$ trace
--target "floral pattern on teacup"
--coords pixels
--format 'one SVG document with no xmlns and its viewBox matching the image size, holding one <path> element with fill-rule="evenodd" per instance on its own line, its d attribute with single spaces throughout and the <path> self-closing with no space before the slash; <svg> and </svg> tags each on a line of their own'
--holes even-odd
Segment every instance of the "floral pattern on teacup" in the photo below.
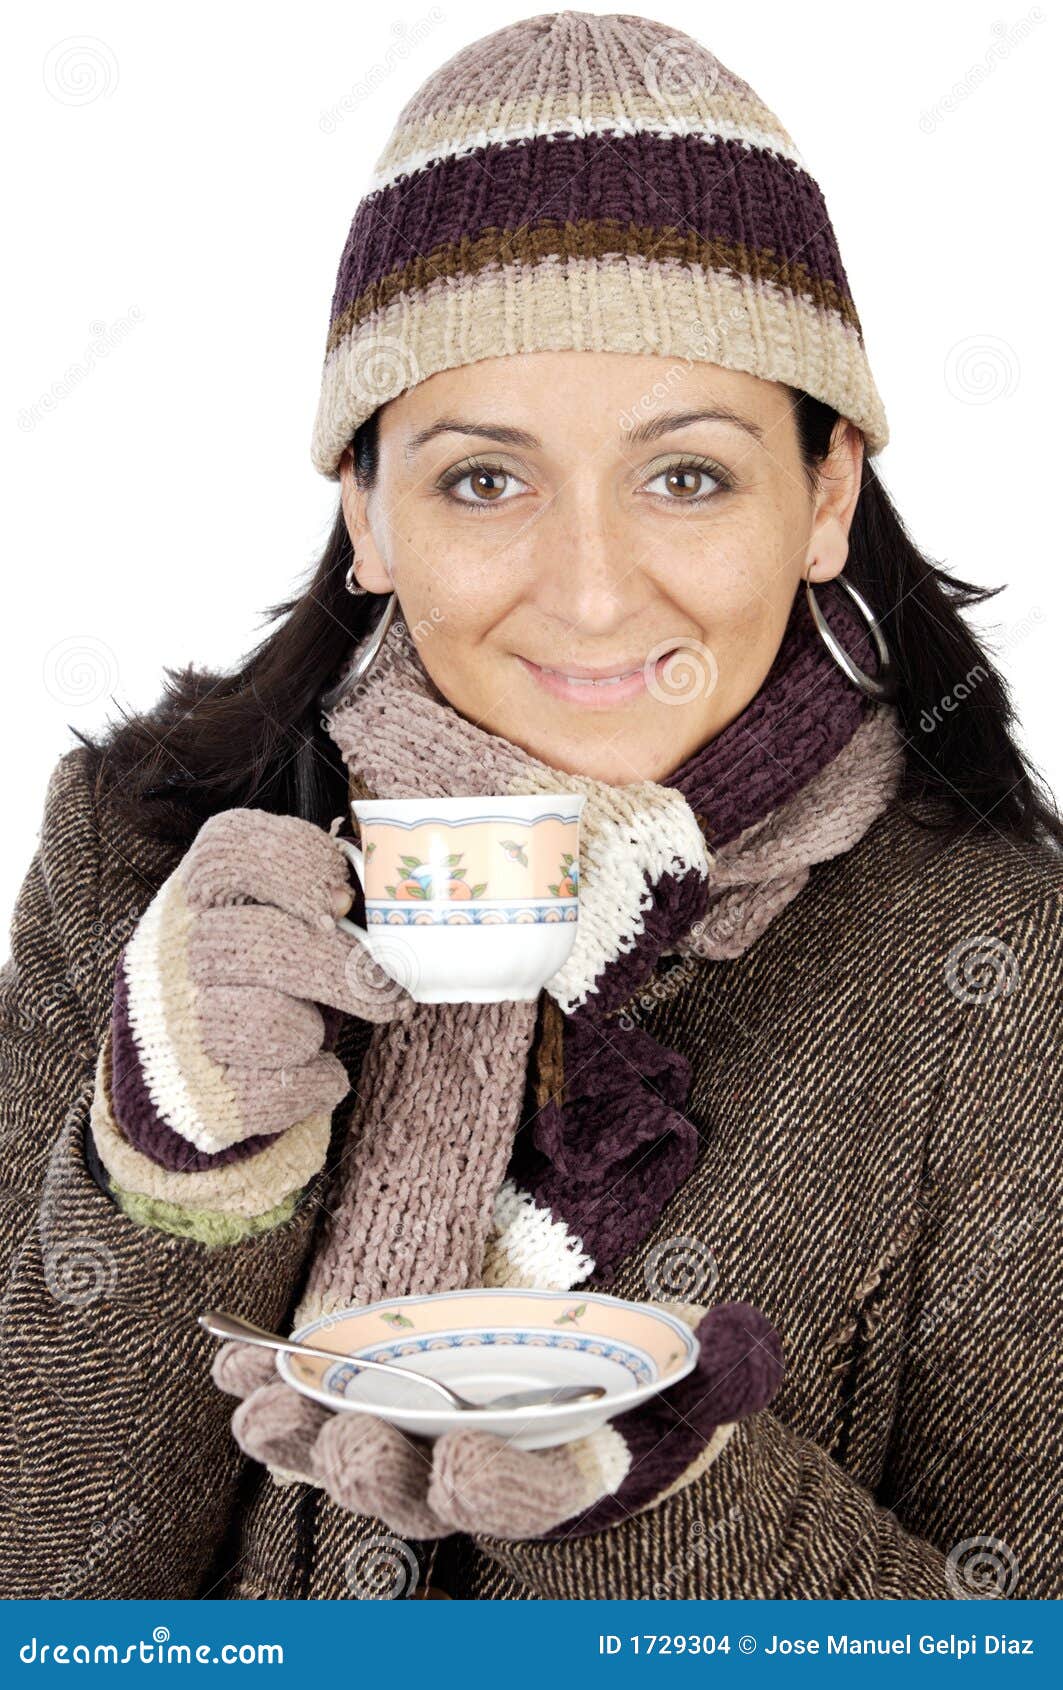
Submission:
<svg viewBox="0 0 1063 1690">
<path fill-rule="evenodd" d="M 449 854 L 439 868 L 413 855 L 402 854 L 396 867 L 396 881 L 385 886 L 387 897 L 396 900 L 460 899 L 465 900 L 479 898 L 489 890 L 486 882 L 479 882 L 470 886 L 465 878 L 467 871 L 462 864 L 463 851 Z"/>
<path fill-rule="evenodd" d="M 504 904 L 575 899 L 578 895 L 578 822 L 553 809 L 533 820 L 494 814 L 486 810 L 460 820 L 379 815 L 361 821 L 368 902 L 381 904 L 470 903 L 479 900 Z"/>
<path fill-rule="evenodd" d="M 573 854 L 568 852 L 562 854 L 559 882 L 549 884 L 549 892 L 560 898 L 576 897 L 578 893 L 579 875 L 578 864 Z"/>
</svg>

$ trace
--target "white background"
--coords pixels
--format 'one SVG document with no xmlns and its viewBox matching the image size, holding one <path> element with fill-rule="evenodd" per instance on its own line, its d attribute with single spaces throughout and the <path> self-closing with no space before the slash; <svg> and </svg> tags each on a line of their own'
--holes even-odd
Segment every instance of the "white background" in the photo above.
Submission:
<svg viewBox="0 0 1063 1690">
<path fill-rule="evenodd" d="M 356 203 L 403 102 L 437 66 L 478 36 L 549 7 L 469 3 L 193 3 L 167 8 L 88 0 L 8 11 L 1 84 L 8 195 L 5 327 L 8 531 L 0 657 L 7 799 L 0 851 L 2 933 L 34 847 L 48 773 L 74 736 L 158 697 L 163 665 L 232 665 L 261 637 L 263 611 L 302 581 L 331 527 L 337 488 L 311 469 L 309 444 L 336 268 Z M 1063 755 L 1055 729 L 1062 601 L 1056 507 L 1061 474 L 1057 421 L 1059 286 L 1049 253 L 1057 205 L 1059 21 L 1057 5 L 941 3 L 854 7 L 852 0 L 752 0 L 716 7 L 673 0 L 639 9 L 692 33 L 753 86 L 791 133 L 826 197 L 893 435 L 878 465 L 918 546 L 962 577 L 1008 589 L 976 618 L 990 628 L 1016 696 L 1026 745 L 1057 791 L 1063 789 Z"/>
</svg>

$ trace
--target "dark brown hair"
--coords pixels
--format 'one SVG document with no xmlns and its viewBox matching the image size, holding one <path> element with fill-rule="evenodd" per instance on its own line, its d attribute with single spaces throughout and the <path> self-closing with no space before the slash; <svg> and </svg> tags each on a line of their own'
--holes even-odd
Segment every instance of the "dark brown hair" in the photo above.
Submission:
<svg viewBox="0 0 1063 1690">
<path fill-rule="evenodd" d="M 345 811 L 347 778 L 339 753 L 321 724 L 318 697 L 329 681 L 339 678 L 352 647 L 381 614 L 380 596 L 351 597 L 343 584 L 353 551 L 340 507 L 323 553 L 300 592 L 266 612 L 265 623 L 278 625 L 229 673 L 166 668 L 163 694 L 153 709 L 110 726 L 95 740 L 71 730 L 99 754 L 97 788 L 121 806 L 141 833 L 188 844 L 206 816 L 229 807 L 254 807 L 297 815 L 323 826 Z M 1063 823 L 1050 796 L 1016 742 L 1009 692 L 994 663 L 961 614 L 999 591 L 962 582 L 928 559 L 914 546 L 874 466 L 866 457 L 845 570 L 881 622 L 899 671 L 898 709 L 908 749 L 902 796 L 928 825 L 958 829 L 989 826 L 1016 839 L 1063 842 Z M 827 453 L 838 415 L 821 402 L 795 392 L 798 439 L 810 485 Z M 370 486 L 378 468 L 376 414 L 361 426 L 351 445 L 360 483 Z"/>
</svg>

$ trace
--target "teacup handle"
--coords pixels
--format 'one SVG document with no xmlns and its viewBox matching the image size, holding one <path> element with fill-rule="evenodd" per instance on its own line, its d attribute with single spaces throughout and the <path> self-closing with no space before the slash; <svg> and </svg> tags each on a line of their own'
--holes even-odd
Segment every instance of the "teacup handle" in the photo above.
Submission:
<svg viewBox="0 0 1063 1690">
<path fill-rule="evenodd" d="M 336 842 L 343 851 L 354 868 L 359 884 L 364 892 L 364 855 L 360 848 L 344 838 L 337 838 Z M 336 922 L 337 927 L 355 936 L 368 950 L 370 943 L 368 931 L 347 917 L 339 917 Z"/>
</svg>

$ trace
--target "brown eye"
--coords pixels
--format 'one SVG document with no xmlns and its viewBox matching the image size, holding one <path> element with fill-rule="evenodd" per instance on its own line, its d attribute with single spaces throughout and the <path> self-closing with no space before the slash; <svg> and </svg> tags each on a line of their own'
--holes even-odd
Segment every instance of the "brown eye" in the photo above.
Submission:
<svg viewBox="0 0 1063 1690">
<path fill-rule="evenodd" d="M 510 502 L 513 496 L 526 490 L 525 485 L 511 472 L 498 464 L 467 464 L 456 467 L 441 478 L 438 488 L 454 501 L 472 508 L 484 509 L 488 504 Z"/>
<path fill-rule="evenodd" d="M 480 469 L 470 473 L 468 479 L 473 490 L 478 496 L 484 496 L 491 503 L 503 490 L 502 484 L 506 479 L 505 475 L 484 469 Z"/>
<path fill-rule="evenodd" d="M 676 468 L 665 472 L 665 479 L 670 492 L 684 494 L 700 492 L 699 481 L 704 472 L 687 468 Z"/>
<path fill-rule="evenodd" d="M 706 504 L 721 492 L 729 490 L 732 484 L 726 473 L 714 466 L 698 463 L 675 463 L 658 472 L 645 486 L 654 496 L 672 503 Z"/>
</svg>

